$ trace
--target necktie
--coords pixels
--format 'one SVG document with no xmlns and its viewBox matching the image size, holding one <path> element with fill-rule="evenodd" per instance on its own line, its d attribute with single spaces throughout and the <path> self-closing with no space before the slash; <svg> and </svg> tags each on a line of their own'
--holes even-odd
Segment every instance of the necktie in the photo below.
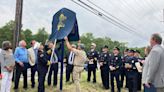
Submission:
<svg viewBox="0 0 164 92">
<path fill-rule="evenodd" d="M 35 63 L 38 63 L 37 55 L 38 53 L 38 49 L 34 49 L 35 57 Z"/>
<path fill-rule="evenodd" d="M 69 60 L 69 64 L 73 64 L 74 57 L 74 53 L 72 52 L 70 52 Z"/>
<path fill-rule="evenodd" d="M 54 63 L 58 62 L 58 58 L 55 52 L 53 55 L 52 63 Z"/>
</svg>

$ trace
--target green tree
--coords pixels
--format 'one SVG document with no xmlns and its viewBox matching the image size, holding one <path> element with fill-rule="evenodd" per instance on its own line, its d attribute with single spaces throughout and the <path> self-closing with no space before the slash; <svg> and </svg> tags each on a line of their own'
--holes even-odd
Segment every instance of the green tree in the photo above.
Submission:
<svg viewBox="0 0 164 92">
<path fill-rule="evenodd" d="M 80 38 L 81 38 L 81 42 L 85 44 L 86 48 L 86 50 L 87 52 L 90 48 L 90 46 L 92 42 L 96 43 L 97 47 L 96 48 L 99 52 L 103 46 L 106 45 L 109 47 L 109 51 L 112 52 L 113 48 L 117 46 L 118 47 L 122 50 L 121 51 L 122 53 L 124 49 L 127 48 L 127 46 L 126 48 L 127 43 L 125 43 L 117 41 L 112 41 L 112 39 L 108 37 L 100 38 L 95 38 L 92 33 L 85 33 L 87 34 L 83 34 Z"/>
<path fill-rule="evenodd" d="M 0 29 L 0 48 L 2 46 L 2 42 L 7 40 L 13 42 L 13 33 L 14 25 L 14 21 L 8 21 L 10 22 L 6 23 L 6 25 L 2 26 Z"/>
<path fill-rule="evenodd" d="M 34 35 L 34 39 L 39 42 L 42 42 L 44 44 L 48 38 L 49 35 L 48 34 L 45 30 L 45 28 L 40 28 L 37 33 L 37 34 Z"/>
<path fill-rule="evenodd" d="M 27 43 L 27 47 L 29 48 L 30 47 L 30 43 L 33 39 L 34 41 L 34 37 L 31 30 L 29 29 L 27 29 L 21 32 L 22 34 L 21 39 L 25 40 Z"/>
</svg>

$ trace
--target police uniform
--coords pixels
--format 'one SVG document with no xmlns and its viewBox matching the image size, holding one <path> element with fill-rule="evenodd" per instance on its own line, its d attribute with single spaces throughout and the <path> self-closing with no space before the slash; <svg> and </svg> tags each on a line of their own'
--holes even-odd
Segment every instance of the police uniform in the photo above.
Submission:
<svg viewBox="0 0 164 92">
<path fill-rule="evenodd" d="M 122 91 L 120 89 L 120 79 L 119 78 L 120 74 L 121 62 L 122 64 L 121 60 L 121 56 L 119 55 L 112 55 L 110 63 L 110 67 L 111 81 L 111 92 L 115 92 L 114 89 L 114 77 L 116 79 L 117 87 L 118 91 L 116 92 L 118 92 Z M 114 69 L 113 70 L 113 68 L 114 68 Z"/>
<path fill-rule="evenodd" d="M 135 63 L 138 62 L 137 58 L 133 56 L 129 56 L 127 59 L 126 63 L 125 61 L 125 67 L 127 71 L 128 86 L 129 92 L 137 92 L 138 82 L 137 83 L 138 79 L 138 73 Z M 132 67 L 128 68 L 126 66 L 130 66 L 129 65 Z"/>
<path fill-rule="evenodd" d="M 126 81 L 125 84 L 126 82 L 125 86 L 127 89 L 127 80 L 128 82 L 127 78 L 126 74 L 127 74 L 126 70 L 124 66 L 125 66 L 125 63 L 128 57 L 128 55 L 126 55 L 122 57 L 122 65 L 120 70 L 121 76 L 121 82 L 120 86 L 123 87 L 124 82 L 124 78 L 126 78 Z"/>
<path fill-rule="evenodd" d="M 66 68 L 66 81 L 67 83 L 70 79 L 70 76 L 73 70 L 73 62 L 75 57 L 75 53 L 74 53 L 71 51 L 66 58 L 66 65 L 67 63 Z"/>
<path fill-rule="evenodd" d="M 38 73 L 38 82 L 39 80 L 38 87 L 38 92 L 45 92 L 45 88 L 44 84 L 46 75 L 48 70 L 48 59 L 46 53 L 43 52 L 45 51 L 42 51 L 38 50 L 38 67 L 37 65 Z"/>
<path fill-rule="evenodd" d="M 89 51 L 87 54 L 88 60 L 89 58 L 88 67 L 88 76 L 87 80 L 89 83 L 89 80 L 90 82 L 91 72 L 93 72 L 93 83 L 97 82 L 96 81 L 96 73 L 97 63 L 97 59 L 98 55 L 97 51 L 93 50 L 94 51 Z"/>
<path fill-rule="evenodd" d="M 100 52 L 99 59 L 100 66 L 101 72 L 101 77 L 103 85 L 105 89 L 109 89 L 109 65 L 110 59 L 110 55 L 107 51 L 107 53 L 102 52 L 101 54 Z"/>
</svg>

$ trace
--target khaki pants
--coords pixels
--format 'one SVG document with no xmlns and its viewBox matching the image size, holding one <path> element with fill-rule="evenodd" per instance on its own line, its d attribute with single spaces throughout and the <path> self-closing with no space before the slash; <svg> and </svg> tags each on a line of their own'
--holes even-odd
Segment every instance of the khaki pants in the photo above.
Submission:
<svg viewBox="0 0 164 92">
<path fill-rule="evenodd" d="M 73 73 L 73 80 L 75 84 L 76 88 L 76 92 L 81 92 L 80 89 L 80 82 L 81 72 L 82 72 L 84 68 L 82 67 L 80 67 L 74 66 Z"/>
<path fill-rule="evenodd" d="M 157 92 L 164 92 L 164 88 L 157 88 Z"/>
</svg>

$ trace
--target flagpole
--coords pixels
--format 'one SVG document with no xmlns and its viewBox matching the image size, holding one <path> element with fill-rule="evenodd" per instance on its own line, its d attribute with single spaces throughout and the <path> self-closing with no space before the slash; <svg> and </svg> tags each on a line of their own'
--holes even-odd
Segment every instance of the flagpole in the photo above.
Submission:
<svg viewBox="0 0 164 92">
<path fill-rule="evenodd" d="M 61 47 L 61 68 L 60 81 L 60 92 L 62 92 L 63 88 L 63 66 L 64 54 L 64 40 L 62 40 Z"/>
<path fill-rule="evenodd" d="M 54 43 L 51 55 L 50 62 L 52 62 L 52 60 L 54 53 L 55 48 L 57 40 L 56 38 L 54 41 Z"/>
</svg>

